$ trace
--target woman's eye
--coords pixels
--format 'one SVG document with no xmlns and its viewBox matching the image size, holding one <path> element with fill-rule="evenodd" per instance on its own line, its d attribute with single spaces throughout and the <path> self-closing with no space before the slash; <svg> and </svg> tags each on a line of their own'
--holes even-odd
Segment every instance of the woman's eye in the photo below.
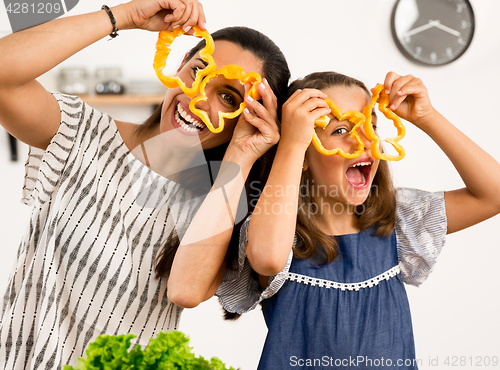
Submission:
<svg viewBox="0 0 500 370">
<path fill-rule="evenodd" d="M 372 125 L 374 131 L 378 130 L 377 129 L 377 125 L 375 124 Z"/>
<path fill-rule="evenodd" d="M 224 104 L 228 106 L 232 107 L 236 106 L 237 103 L 235 99 L 232 94 L 226 93 L 221 93 L 220 96 Z"/>
<path fill-rule="evenodd" d="M 193 78 L 196 78 L 198 71 L 202 70 L 204 68 L 196 67 L 192 67 L 191 69 L 193 73 Z"/>
<path fill-rule="evenodd" d="M 346 128 L 343 127 L 335 129 L 332 133 L 332 135 L 341 135 L 345 134 L 349 132 Z"/>
</svg>

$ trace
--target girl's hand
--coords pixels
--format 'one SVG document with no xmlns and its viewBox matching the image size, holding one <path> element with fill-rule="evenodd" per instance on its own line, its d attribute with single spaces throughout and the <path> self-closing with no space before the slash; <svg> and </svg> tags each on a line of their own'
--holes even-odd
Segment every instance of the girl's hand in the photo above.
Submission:
<svg viewBox="0 0 500 370">
<path fill-rule="evenodd" d="M 387 75 L 384 83 L 387 94 L 388 92 L 390 104 L 389 108 L 393 111 L 400 117 L 412 123 L 421 128 L 425 125 L 436 112 L 431 103 L 429 98 L 427 89 L 421 80 L 411 75 L 402 76 L 390 71 Z"/>
<path fill-rule="evenodd" d="M 235 128 L 228 150 L 239 149 L 252 164 L 274 145 L 278 142 L 280 137 L 278 128 L 277 99 L 266 79 L 258 84 L 257 88 L 262 100 L 263 104 L 247 96 L 245 98 L 246 107 L 240 116 Z M 246 93 L 250 87 L 249 84 L 245 86 Z"/>
<path fill-rule="evenodd" d="M 328 96 L 321 91 L 314 89 L 306 89 L 302 90 L 298 89 L 284 104 L 282 109 L 281 144 L 289 143 L 293 145 L 298 145 L 306 151 L 310 144 L 314 128 L 314 124 L 317 119 L 323 116 L 331 113 L 330 109 L 325 101 Z"/>
<path fill-rule="evenodd" d="M 206 20 L 202 6 L 198 0 L 134 0 L 128 3 L 123 4 L 113 9 L 113 13 L 117 9 L 117 25 L 118 29 L 129 29 L 138 28 L 157 32 L 163 30 L 173 31 L 174 28 L 181 26 L 188 33 L 192 33 L 191 29 L 194 25 L 198 25 L 201 29 L 205 29 L 205 24 Z"/>
</svg>

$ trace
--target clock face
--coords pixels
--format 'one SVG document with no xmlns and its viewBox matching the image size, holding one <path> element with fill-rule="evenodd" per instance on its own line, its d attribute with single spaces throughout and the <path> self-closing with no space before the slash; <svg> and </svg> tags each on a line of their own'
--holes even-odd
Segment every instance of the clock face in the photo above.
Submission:
<svg viewBox="0 0 500 370">
<path fill-rule="evenodd" d="M 391 21 L 392 33 L 398 47 L 404 55 L 413 61 L 421 64 L 437 66 L 447 64 L 457 59 L 466 51 L 472 40 L 474 29 L 474 16 L 472 8 L 468 0 L 398 0 L 394 8 Z"/>
</svg>

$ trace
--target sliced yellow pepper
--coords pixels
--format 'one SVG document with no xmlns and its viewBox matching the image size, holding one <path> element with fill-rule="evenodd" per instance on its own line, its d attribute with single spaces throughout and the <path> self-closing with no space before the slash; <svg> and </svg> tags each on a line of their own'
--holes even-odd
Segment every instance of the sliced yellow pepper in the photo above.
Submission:
<svg viewBox="0 0 500 370">
<path fill-rule="evenodd" d="M 156 44 L 156 51 L 154 59 L 153 66 L 158 78 L 168 88 L 175 88 L 180 87 L 185 94 L 190 97 L 194 97 L 198 94 L 200 83 L 204 77 L 216 70 L 216 65 L 213 59 L 212 54 L 215 47 L 214 42 L 209 32 L 205 30 L 201 30 L 198 26 L 193 26 L 194 36 L 205 39 L 206 45 L 200 52 L 200 57 L 209 64 L 203 69 L 197 72 L 195 80 L 189 89 L 182 80 L 176 76 L 165 76 L 162 71 L 165 67 L 167 58 L 171 51 L 170 47 L 175 38 L 186 33 L 181 27 L 176 28 L 173 32 L 167 31 L 160 31 L 157 43 Z"/>
<path fill-rule="evenodd" d="M 405 154 L 403 147 L 398 142 L 405 137 L 405 128 L 400 119 L 395 113 L 388 108 L 389 102 L 389 98 L 383 89 L 385 85 L 377 84 L 373 91 L 370 104 L 363 108 L 363 113 L 356 111 L 349 111 L 344 113 L 329 99 L 325 99 L 333 114 L 339 121 L 346 120 L 353 122 L 354 126 L 350 132 L 350 136 L 358 142 L 358 149 L 353 153 L 345 153 L 342 149 L 338 148 L 331 150 L 325 149 L 314 130 L 312 141 L 316 149 L 321 153 L 328 156 L 337 154 L 342 157 L 351 159 L 359 157 L 364 150 L 364 144 L 357 131 L 362 126 L 366 138 L 372 142 L 370 150 L 371 156 L 375 159 L 396 161 L 404 158 Z M 380 151 L 380 139 L 373 128 L 372 123 L 372 110 L 377 102 L 379 99 L 378 110 L 383 113 L 386 118 L 392 120 L 398 131 L 398 135 L 392 138 L 388 138 L 384 140 L 393 146 L 399 155 L 390 155 Z M 314 126 L 325 129 L 329 122 L 329 118 L 325 115 L 316 120 Z"/>
<path fill-rule="evenodd" d="M 213 133 L 220 133 L 224 128 L 224 118 L 234 118 L 241 114 L 246 105 L 243 101 L 235 112 L 219 112 L 219 124 L 217 128 L 214 127 L 206 112 L 195 107 L 196 104 L 201 101 L 206 101 L 207 97 L 205 92 L 205 88 L 208 83 L 219 75 L 223 75 L 227 79 L 238 79 L 242 85 L 249 83 L 253 84 L 251 88 L 244 96 L 250 96 L 256 100 L 261 99 L 257 91 L 256 84 L 261 81 L 261 76 L 256 72 L 247 73 L 240 65 L 228 65 L 216 70 L 216 65 L 213 59 L 212 54 L 215 48 L 214 42 L 210 34 L 206 31 L 200 30 L 197 26 L 193 26 L 194 36 L 199 37 L 203 37 L 206 41 L 206 47 L 200 51 L 200 57 L 209 64 L 203 69 L 198 71 L 195 80 L 189 89 L 180 78 L 176 76 L 165 76 L 163 73 L 166 63 L 167 58 L 171 50 L 170 47 L 175 38 L 185 33 L 180 26 L 172 32 L 166 31 L 161 31 L 156 45 L 156 51 L 153 66 L 156 73 L 161 82 L 168 88 L 175 88 L 180 87 L 185 94 L 192 98 L 200 93 L 201 95 L 191 100 L 189 106 L 190 110 L 200 118 Z"/>
<path fill-rule="evenodd" d="M 325 149 L 315 131 L 313 131 L 313 135 L 312 142 L 316 149 L 321 153 L 328 156 L 337 154 L 344 158 L 350 158 L 348 159 L 359 157 L 364 150 L 364 144 L 361 138 L 357 132 L 357 129 L 362 126 L 365 121 L 365 116 L 361 113 L 357 111 L 350 111 L 343 113 L 337 105 L 331 100 L 327 98 L 325 100 L 329 107 L 333 116 L 339 121 L 347 120 L 355 125 L 350 132 L 350 136 L 357 141 L 358 145 L 356 152 L 352 153 L 346 153 L 342 149 L 336 148 L 331 150 Z M 315 121 L 315 127 L 319 127 L 324 130 L 328 126 L 330 119 L 325 115 Z"/>
<path fill-rule="evenodd" d="M 206 101 L 207 99 L 205 88 L 210 81 L 220 75 L 222 75 L 227 79 L 237 79 L 243 85 L 247 83 L 252 83 L 252 88 L 244 95 L 246 96 L 250 95 L 254 100 L 260 99 L 260 96 L 256 89 L 257 83 L 261 81 L 261 76 L 257 73 L 254 72 L 248 73 L 239 65 L 227 65 L 208 75 L 201 84 L 199 90 L 200 95 L 191 100 L 189 107 L 192 112 L 202 119 L 202 120 L 212 133 L 220 133 L 224 128 L 224 119 L 227 118 L 229 119 L 234 118 L 241 114 L 246 105 L 243 101 L 235 112 L 219 112 L 218 116 L 219 120 L 218 127 L 214 127 L 208 115 L 205 111 L 198 109 L 195 105 L 199 102 Z"/>
<path fill-rule="evenodd" d="M 370 104 L 363 109 L 363 113 L 367 118 L 364 124 L 364 131 L 367 138 L 373 142 L 370 149 L 372 157 L 376 159 L 396 161 L 401 160 L 405 155 L 404 149 L 398 142 L 405 137 L 405 128 L 400 119 L 395 113 L 388 108 L 389 102 L 389 98 L 382 84 L 377 84 L 373 91 Z M 384 140 L 393 146 L 399 155 L 391 155 L 381 152 L 380 139 L 373 128 L 372 123 L 372 117 L 371 112 L 378 99 L 379 100 L 378 107 L 379 111 L 383 113 L 385 117 L 393 121 L 394 125 L 397 129 L 398 134 L 396 137 L 388 138 Z"/>
</svg>

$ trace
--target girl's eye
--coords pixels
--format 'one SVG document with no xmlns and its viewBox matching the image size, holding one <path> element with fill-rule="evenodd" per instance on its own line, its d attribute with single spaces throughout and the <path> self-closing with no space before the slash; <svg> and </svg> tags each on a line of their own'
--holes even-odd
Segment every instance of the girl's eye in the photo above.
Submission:
<svg viewBox="0 0 500 370">
<path fill-rule="evenodd" d="M 342 127 L 335 129 L 332 133 L 332 135 L 343 135 L 349 132 L 346 128 Z"/>
<path fill-rule="evenodd" d="M 377 129 L 377 125 L 375 124 L 372 125 L 374 131 L 378 130 Z"/>
</svg>

